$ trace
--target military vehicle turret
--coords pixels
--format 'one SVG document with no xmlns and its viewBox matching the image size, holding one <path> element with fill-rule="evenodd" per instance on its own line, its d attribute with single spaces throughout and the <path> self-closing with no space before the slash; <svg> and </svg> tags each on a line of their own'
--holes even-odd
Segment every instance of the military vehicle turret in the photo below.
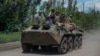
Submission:
<svg viewBox="0 0 100 56">
<path fill-rule="evenodd" d="M 63 28 L 56 25 L 48 26 L 50 25 L 45 25 L 41 26 L 37 25 L 32 25 L 34 26 L 31 26 L 25 30 L 23 30 L 22 35 L 21 41 L 22 45 L 23 52 L 28 52 L 32 51 L 37 50 L 40 45 L 42 49 L 46 48 L 47 46 L 48 48 L 53 47 L 51 48 L 56 47 L 58 52 L 58 53 L 63 54 L 67 53 L 68 51 L 72 51 L 71 50 L 80 48 L 82 45 L 82 32 L 77 29 L 76 29 L 72 32 L 70 32 Z"/>
</svg>

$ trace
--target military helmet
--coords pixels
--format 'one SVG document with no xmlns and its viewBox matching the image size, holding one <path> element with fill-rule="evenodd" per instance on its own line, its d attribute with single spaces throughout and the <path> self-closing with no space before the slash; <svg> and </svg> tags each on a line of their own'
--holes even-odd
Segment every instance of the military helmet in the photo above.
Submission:
<svg viewBox="0 0 100 56">
<path fill-rule="evenodd" d="M 55 12 L 55 9 L 51 9 L 51 12 Z"/>
<path fill-rule="evenodd" d="M 57 11 L 56 10 L 55 14 L 58 15 L 61 13 Z"/>
</svg>

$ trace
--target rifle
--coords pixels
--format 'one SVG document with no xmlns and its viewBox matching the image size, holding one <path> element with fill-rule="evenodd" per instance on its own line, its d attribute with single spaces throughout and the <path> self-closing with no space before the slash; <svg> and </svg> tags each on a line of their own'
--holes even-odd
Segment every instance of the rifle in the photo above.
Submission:
<svg viewBox="0 0 100 56">
<path fill-rule="evenodd" d="M 43 12 L 44 17 L 47 18 L 47 14 L 46 16 L 45 12 Z"/>
</svg>

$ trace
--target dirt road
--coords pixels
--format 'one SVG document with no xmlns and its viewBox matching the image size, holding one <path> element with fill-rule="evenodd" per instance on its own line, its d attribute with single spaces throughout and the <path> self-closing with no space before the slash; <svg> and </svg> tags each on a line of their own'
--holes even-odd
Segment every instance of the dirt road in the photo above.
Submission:
<svg viewBox="0 0 100 56">
<path fill-rule="evenodd" d="M 62 55 L 57 54 L 57 53 L 52 50 L 44 51 L 37 51 L 33 53 L 22 53 L 22 52 L 21 48 L 17 49 L 15 49 L 7 51 L 0 52 L 0 56 L 100 56 L 100 31 L 95 31 L 97 32 L 87 33 L 89 34 L 86 33 L 83 39 L 83 45 L 81 49 L 75 50 L 66 54 Z"/>
</svg>

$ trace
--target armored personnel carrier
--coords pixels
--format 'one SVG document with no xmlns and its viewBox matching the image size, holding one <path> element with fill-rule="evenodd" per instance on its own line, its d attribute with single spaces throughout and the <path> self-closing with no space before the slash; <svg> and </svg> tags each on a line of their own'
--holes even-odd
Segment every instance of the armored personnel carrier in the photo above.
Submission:
<svg viewBox="0 0 100 56">
<path fill-rule="evenodd" d="M 72 51 L 73 49 L 77 49 L 81 47 L 82 45 L 82 32 L 80 30 L 76 29 L 72 32 L 70 31 L 68 31 L 65 29 L 56 25 L 48 26 L 50 25 L 45 25 L 41 26 L 37 25 L 32 25 L 34 26 L 31 26 L 25 30 L 23 30 L 22 35 L 21 41 L 22 45 L 23 52 L 28 52 L 32 51 L 37 50 L 40 45 L 42 50 L 43 49 L 44 49 L 48 47 L 48 48 L 55 47 L 57 48 L 58 53 L 63 54 L 67 53 L 68 51 Z"/>
</svg>

